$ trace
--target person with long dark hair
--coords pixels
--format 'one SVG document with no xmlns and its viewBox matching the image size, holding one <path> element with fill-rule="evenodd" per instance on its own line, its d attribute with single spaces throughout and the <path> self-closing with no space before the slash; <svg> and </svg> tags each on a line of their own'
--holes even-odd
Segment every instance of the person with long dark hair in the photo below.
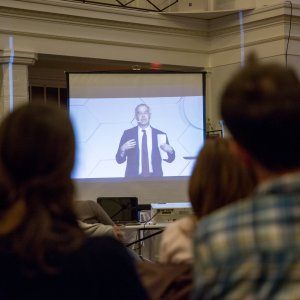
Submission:
<svg viewBox="0 0 300 300">
<path fill-rule="evenodd" d="M 73 129 L 66 112 L 61 109 L 46 105 L 28 105 L 17 109 L 6 117 L 0 127 L 0 286 L 0 299 L 7 299 L 121 299 L 146 299 L 147 297 L 136 274 L 134 265 L 128 252 L 116 239 L 109 237 L 86 238 L 76 221 L 76 216 L 73 209 L 74 187 L 71 178 L 75 154 L 75 143 Z"/>
</svg>

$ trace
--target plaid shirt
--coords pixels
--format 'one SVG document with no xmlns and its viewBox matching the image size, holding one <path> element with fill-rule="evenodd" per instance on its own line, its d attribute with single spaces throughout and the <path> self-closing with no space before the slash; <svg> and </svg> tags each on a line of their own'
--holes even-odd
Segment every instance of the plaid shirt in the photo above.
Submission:
<svg viewBox="0 0 300 300">
<path fill-rule="evenodd" d="M 275 181 L 266 183 L 258 187 L 253 197 L 239 202 L 219 210 L 203 220 L 198 226 L 196 233 L 194 251 L 195 256 L 194 289 L 193 299 L 245 299 L 249 300 L 276 299 L 288 300 L 293 299 L 300 299 L 300 173 L 292 175 L 285 175 Z"/>
</svg>

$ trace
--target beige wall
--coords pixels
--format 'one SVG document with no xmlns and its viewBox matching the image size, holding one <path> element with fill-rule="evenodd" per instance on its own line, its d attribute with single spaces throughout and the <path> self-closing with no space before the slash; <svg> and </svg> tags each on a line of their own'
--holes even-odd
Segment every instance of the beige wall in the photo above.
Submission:
<svg viewBox="0 0 300 300">
<path fill-rule="evenodd" d="M 240 67 L 240 66 L 239 62 L 235 64 L 231 64 L 229 65 L 212 68 L 211 73 L 211 96 L 210 101 L 208 104 L 209 113 L 208 114 L 210 117 L 213 127 L 217 129 L 219 126 L 218 122 L 221 118 L 220 114 L 219 113 L 219 98 L 222 91 L 225 85 L 230 78 L 233 73 Z"/>
<path fill-rule="evenodd" d="M 43 79 L 62 87 L 64 78 L 61 65 L 54 67 L 59 57 L 70 57 L 72 62 L 89 59 L 89 67 L 93 68 L 93 59 L 99 67 L 100 60 L 115 61 L 116 65 L 139 63 L 146 65 L 152 62 L 159 62 L 164 65 L 175 66 L 179 68 L 194 67 L 202 67 L 208 72 L 207 93 L 207 116 L 211 119 L 213 126 L 218 127 L 219 114 L 218 109 L 219 96 L 226 82 L 233 72 L 240 66 L 241 54 L 241 35 L 238 13 L 227 15 L 195 13 L 192 17 L 141 12 L 119 9 L 55 0 L 37 0 L 33 1 L 19 0 L 0 0 L 0 49 L 7 52 L 9 48 L 9 36 L 14 38 L 14 48 L 16 52 L 47 57 L 49 65 L 38 68 L 30 67 L 29 78 L 38 81 L 40 75 L 47 74 Z M 256 9 L 244 13 L 243 25 L 244 29 L 244 45 L 246 54 L 250 51 L 256 51 L 260 59 L 285 61 L 284 57 L 289 29 L 290 13 L 290 5 L 284 1 L 262 1 L 256 0 Z M 291 37 L 289 48 L 289 63 L 299 71 L 300 29 L 300 0 L 294 1 Z M 1 108 L 5 103 L 2 93 L 7 94 L 7 86 L 5 82 L 5 66 L 3 66 L 1 77 Z M 28 62 L 19 62 L 20 67 L 27 70 Z M 23 85 L 28 86 L 28 80 L 25 75 Z M 26 90 L 23 97 L 27 98 Z M 236 1 L 236 6 L 241 2 Z"/>
<path fill-rule="evenodd" d="M 233 63 L 235 64 L 230 64 L 222 66 L 218 66 L 211 69 L 210 76 L 210 101 L 207 108 L 209 111 L 209 115 L 211 119 L 212 125 L 216 128 L 220 127 L 218 122 L 221 118 L 219 108 L 220 97 L 224 88 L 231 77 L 241 67 L 241 63 Z M 260 58 L 260 62 L 261 61 L 265 63 L 272 62 L 283 64 L 285 63 L 285 55 L 277 55 L 279 56 Z M 296 69 L 300 76 L 300 57 L 288 56 L 288 65 Z"/>
<path fill-rule="evenodd" d="M 207 13 L 199 12 L 188 14 L 171 15 L 141 12 L 56 0 L 0 0 L 0 119 L 7 113 L 10 94 L 7 68 L 12 53 L 9 43 L 9 37 L 13 38 L 14 49 L 13 82 L 14 105 L 28 101 L 28 83 L 50 86 L 64 87 L 65 83 L 64 70 L 72 69 L 77 70 L 93 71 L 104 66 L 129 66 L 133 63 L 145 66 L 152 62 L 157 62 L 172 69 L 203 68 L 207 73 L 207 116 L 215 129 L 219 129 L 219 96 L 229 77 L 241 66 L 241 49 L 245 50 L 245 54 L 255 50 L 259 59 L 266 61 L 275 60 L 284 63 L 290 20 L 291 5 L 283 0 L 255 0 L 256 9 L 244 12 L 243 17 L 244 40 L 241 39 L 241 28 L 238 11 L 231 14 L 211 12 Z M 288 64 L 294 67 L 300 75 L 300 0 L 293 0 L 293 11 L 292 26 L 288 57 Z M 85 199 L 96 199 L 92 189 L 88 189 Z M 186 198 L 176 195 L 181 199 L 173 198 L 181 201 Z M 237 5 L 243 1 L 234 0 Z M 180 191 L 186 192 L 185 185 Z"/>
</svg>

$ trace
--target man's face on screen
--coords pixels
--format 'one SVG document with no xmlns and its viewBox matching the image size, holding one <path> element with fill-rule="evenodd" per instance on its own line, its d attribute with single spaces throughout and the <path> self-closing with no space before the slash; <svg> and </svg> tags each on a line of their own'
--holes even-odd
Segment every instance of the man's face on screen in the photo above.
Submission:
<svg viewBox="0 0 300 300">
<path fill-rule="evenodd" d="M 138 107 L 136 111 L 136 119 L 140 127 L 145 127 L 149 126 L 150 120 L 150 115 L 151 115 L 147 106 L 143 105 L 142 105 Z"/>
</svg>

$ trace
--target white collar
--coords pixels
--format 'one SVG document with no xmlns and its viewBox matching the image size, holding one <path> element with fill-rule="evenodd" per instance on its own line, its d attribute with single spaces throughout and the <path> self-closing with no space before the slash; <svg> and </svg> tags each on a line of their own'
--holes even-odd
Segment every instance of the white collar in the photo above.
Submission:
<svg viewBox="0 0 300 300">
<path fill-rule="evenodd" d="M 145 130 L 147 134 L 151 132 L 151 126 L 149 125 L 148 127 L 144 128 L 144 129 L 138 126 L 139 133 L 140 131 L 142 134 L 143 130 Z"/>
</svg>

